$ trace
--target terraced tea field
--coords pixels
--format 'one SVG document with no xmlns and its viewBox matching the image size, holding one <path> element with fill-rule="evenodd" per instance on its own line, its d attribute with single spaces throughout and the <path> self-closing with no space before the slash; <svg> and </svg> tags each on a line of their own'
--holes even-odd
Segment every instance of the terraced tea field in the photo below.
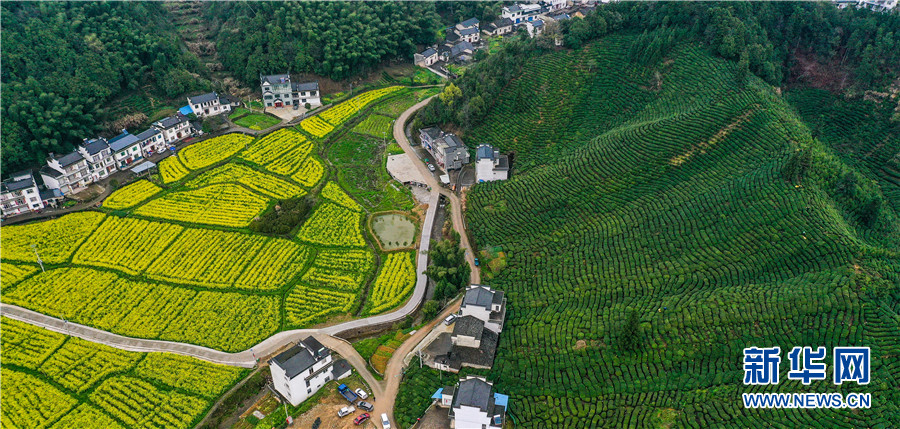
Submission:
<svg viewBox="0 0 900 429">
<path fill-rule="evenodd" d="M 127 185 L 113 193 L 101 210 L 75 213 L 44 222 L 2 227 L 2 286 L 4 302 L 126 336 L 187 342 L 230 352 L 246 349 L 281 330 L 304 327 L 324 322 L 335 316 L 345 318 L 385 312 L 399 306 L 409 295 L 409 265 L 395 263 L 393 254 L 381 252 L 364 226 L 370 210 L 332 179 L 343 166 L 324 157 L 322 146 L 330 142 L 314 141 L 300 131 L 288 127 L 257 138 L 231 133 L 187 146 L 160 163 L 160 177 Z M 288 234 L 275 236 L 252 233 L 247 226 L 260 214 L 278 210 L 279 201 L 291 198 L 310 198 L 312 209 L 305 221 Z M 361 94 L 351 100 L 356 109 L 379 106 L 377 100 L 401 88 L 392 88 Z M 127 426 L 144 425 L 143 416 L 112 416 Z M 110 389 L 146 389 L 123 381 L 110 384 Z M 42 273 L 35 262 L 35 250 L 41 255 L 46 271 Z M 376 303 L 365 305 L 372 293 L 377 295 Z M 384 279 L 388 275 L 402 275 L 395 280 Z"/>
<path fill-rule="evenodd" d="M 3 317 L 0 321 L 0 330 L 4 347 L 0 353 L 4 397 L 17 400 L 4 400 L 2 419 L 5 427 L 66 429 L 73 428 L 99 427 L 113 429 L 134 427 L 153 428 L 189 428 L 198 422 L 219 396 L 246 374 L 247 370 L 212 364 L 195 359 L 171 354 L 127 352 L 49 331 Z"/>
<path fill-rule="evenodd" d="M 516 152 L 512 179 L 476 185 L 467 197 L 467 222 L 478 249 L 497 248 L 507 253 L 507 266 L 494 277 L 492 285 L 506 291 L 510 308 L 493 369 L 487 373 L 499 392 L 508 393 L 518 427 L 891 427 L 900 424 L 900 358 L 900 300 L 900 223 L 891 204 L 881 204 L 870 223 L 860 213 L 881 195 L 897 191 L 888 184 L 890 161 L 897 154 L 895 135 L 885 134 L 857 150 L 879 160 L 880 178 L 874 184 L 815 140 L 792 108 L 771 87 L 754 78 L 739 83 L 734 66 L 687 45 L 648 68 L 628 61 L 629 37 L 610 37 L 580 50 L 554 52 L 531 59 L 496 101 L 482 124 L 462 138 Z M 786 379 L 788 359 L 782 358 L 780 385 L 743 386 L 742 349 L 750 346 L 790 348 L 794 346 L 869 346 L 872 350 L 872 384 L 835 386 L 829 381 L 807 386 Z M 756 410 L 743 408 L 741 392 L 872 392 L 873 408 L 854 410 Z M 626 348 L 622 332 L 631 311 L 639 317 L 637 349 Z"/>
</svg>

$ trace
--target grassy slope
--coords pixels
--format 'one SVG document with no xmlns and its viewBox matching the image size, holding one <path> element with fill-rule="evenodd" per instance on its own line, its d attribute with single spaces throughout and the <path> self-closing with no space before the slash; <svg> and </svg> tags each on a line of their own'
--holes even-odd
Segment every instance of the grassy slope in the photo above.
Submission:
<svg viewBox="0 0 900 429">
<path fill-rule="evenodd" d="M 508 254 L 508 266 L 493 282 L 509 296 L 508 322 L 491 376 L 500 391 L 513 394 L 511 409 L 522 427 L 653 426 L 671 423 L 693 427 L 784 425 L 878 426 L 900 424 L 897 393 L 887 387 L 900 381 L 897 311 L 872 298 L 897 292 L 897 253 L 898 241 L 896 214 L 884 209 L 876 234 L 860 227 L 832 197 L 828 173 L 847 168 L 822 148 L 783 100 L 755 79 L 745 87 L 736 82 L 730 65 L 687 47 L 650 70 L 626 62 L 628 38 L 608 38 L 581 51 L 551 53 L 528 63 L 523 76 L 510 84 L 483 124 L 466 138 L 516 152 L 513 180 L 476 186 L 469 195 L 467 220 L 478 247 L 500 245 Z M 873 347 L 873 383 L 865 387 L 852 384 L 838 388 L 826 380 L 807 387 L 786 379 L 788 360 L 783 357 L 781 385 L 754 389 L 742 385 L 742 348 L 756 345 L 780 347 L 866 345 Z M 744 411 L 739 394 L 752 391 L 873 392 L 875 405 L 870 411 Z M 781 171 L 798 144 L 813 151 L 814 169 L 799 188 L 783 179 Z M 617 334 L 631 309 L 642 319 L 642 349 L 630 353 L 617 346 Z M 528 103 L 521 103 L 516 92 L 528 94 Z M 662 85 L 654 91 L 657 71 Z"/>
</svg>

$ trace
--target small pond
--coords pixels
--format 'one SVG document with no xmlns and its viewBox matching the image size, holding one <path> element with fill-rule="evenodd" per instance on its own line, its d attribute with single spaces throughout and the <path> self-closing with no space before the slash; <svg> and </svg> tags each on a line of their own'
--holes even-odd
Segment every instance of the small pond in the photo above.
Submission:
<svg viewBox="0 0 900 429">
<path fill-rule="evenodd" d="M 391 250 L 413 246 L 415 238 L 416 228 L 415 224 L 406 216 L 399 214 L 384 214 L 375 216 L 372 222 L 372 228 L 376 236 L 385 250 Z"/>
</svg>

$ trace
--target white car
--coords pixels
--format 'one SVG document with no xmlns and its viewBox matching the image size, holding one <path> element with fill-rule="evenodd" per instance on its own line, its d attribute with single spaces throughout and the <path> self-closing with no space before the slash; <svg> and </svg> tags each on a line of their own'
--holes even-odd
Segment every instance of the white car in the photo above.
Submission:
<svg viewBox="0 0 900 429">
<path fill-rule="evenodd" d="M 382 413 L 381 416 L 382 425 L 383 429 L 390 429 L 391 427 L 390 422 L 386 413 Z"/>
<path fill-rule="evenodd" d="M 445 318 L 445 319 L 443 323 L 448 326 L 452 324 L 456 320 L 458 316 L 456 314 L 452 314 Z"/>
<path fill-rule="evenodd" d="M 359 398 L 364 400 L 368 398 L 368 394 L 363 390 L 361 388 L 357 388 L 355 391 L 355 392 L 359 397 Z"/>
<path fill-rule="evenodd" d="M 429 170 L 429 171 L 433 172 L 437 169 L 436 168 L 433 164 L 429 163 L 428 162 L 427 166 Z"/>
<path fill-rule="evenodd" d="M 339 410 L 338 413 L 338 418 L 342 418 L 356 411 L 356 408 L 353 406 L 347 406 L 349 407 L 344 407 Z"/>
</svg>

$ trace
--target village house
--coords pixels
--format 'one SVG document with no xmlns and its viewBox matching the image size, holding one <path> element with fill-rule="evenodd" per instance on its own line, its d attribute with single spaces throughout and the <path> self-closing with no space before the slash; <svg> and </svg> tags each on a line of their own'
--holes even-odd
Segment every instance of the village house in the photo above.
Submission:
<svg viewBox="0 0 900 429">
<path fill-rule="evenodd" d="M 498 36 L 506 34 L 512 33 L 513 29 L 513 23 L 511 19 L 507 18 L 500 18 L 488 24 L 484 30 L 483 30 L 486 35 L 491 36 Z"/>
<path fill-rule="evenodd" d="M 143 153 L 141 149 L 141 140 L 137 137 L 129 133 L 127 130 L 123 129 L 121 134 L 109 140 L 110 149 L 112 150 L 116 165 L 120 169 L 124 169 L 128 168 L 138 161 L 143 159 Z"/>
<path fill-rule="evenodd" d="M 460 308 L 459 317 L 454 321 L 452 332 L 442 332 L 422 350 L 420 355 L 424 364 L 436 369 L 456 373 L 463 367 L 487 369 L 492 367 L 500 334 L 502 330 L 506 311 L 506 302 L 503 292 L 493 290 L 488 287 L 480 285 L 472 285 L 467 290 Z"/>
<path fill-rule="evenodd" d="M 310 336 L 292 346 L 269 361 L 272 380 L 275 390 L 295 407 L 314 394 L 329 381 L 341 379 L 350 375 L 351 369 L 349 365 L 345 360 L 333 361 L 331 351 L 314 338 Z"/>
<path fill-rule="evenodd" d="M 534 19 L 536 20 L 526 22 L 524 24 L 530 38 L 534 38 L 542 33 L 544 28 L 544 21 L 541 19 Z"/>
<path fill-rule="evenodd" d="M 507 180 L 509 171 L 509 161 L 507 155 L 502 155 L 490 145 L 480 145 L 476 150 L 476 182 L 484 182 L 500 180 Z"/>
<path fill-rule="evenodd" d="M 156 153 L 160 153 L 166 149 L 166 143 L 162 132 L 158 129 L 152 127 L 136 135 L 140 145 L 144 157 L 148 157 Z"/>
<path fill-rule="evenodd" d="M 170 144 L 178 141 L 189 136 L 191 132 L 191 126 L 186 116 L 176 113 L 175 115 L 164 118 L 152 124 L 152 126 L 161 132 L 165 143 Z"/>
<path fill-rule="evenodd" d="M 92 177 L 91 181 L 96 181 L 104 178 L 117 170 L 108 141 L 101 137 L 90 140 L 84 139 L 83 145 L 79 146 L 78 151 L 87 162 L 90 173 Z"/>
<path fill-rule="evenodd" d="M 0 183 L 0 213 L 5 217 L 13 216 L 43 209 L 44 205 L 37 184 L 31 171 L 28 170 L 12 174 L 10 178 Z"/>
<path fill-rule="evenodd" d="M 321 105 L 321 100 L 318 83 L 317 81 L 301 83 L 292 83 L 289 74 L 277 74 L 275 75 L 260 75 L 260 85 L 264 103 L 266 107 L 271 107 L 280 108 L 285 106 L 300 105 L 304 105 L 308 103 L 313 107 Z"/>
<path fill-rule="evenodd" d="M 469 60 L 475 49 L 471 43 L 466 41 L 460 41 L 456 43 L 443 43 L 438 49 L 438 53 L 440 61 L 449 62 L 452 60 L 458 62 L 466 62 Z"/>
<path fill-rule="evenodd" d="M 547 11 L 553 12 L 554 11 L 558 11 L 564 9 L 568 6 L 568 0 L 542 0 L 541 3 Z"/>
<path fill-rule="evenodd" d="M 428 47 L 420 53 L 414 54 L 414 63 L 419 66 L 424 67 L 428 67 L 434 64 L 438 61 L 438 54 L 436 50 L 432 47 Z"/>
<path fill-rule="evenodd" d="M 91 173 L 89 169 L 87 160 L 77 150 L 62 156 L 50 153 L 46 160 L 47 165 L 41 168 L 40 173 L 43 181 L 46 187 L 52 189 L 59 189 L 62 194 L 67 195 L 79 192 L 87 187 L 87 185 L 93 182 Z"/>
<path fill-rule="evenodd" d="M 461 140 L 453 134 L 447 134 L 435 127 L 420 129 L 420 139 L 424 148 L 435 157 L 435 160 L 438 164 L 446 169 L 458 169 L 469 162 L 469 155 L 468 150 Z"/>
<path fill-rule="evenodd" d="M 220 97 L 216 92 L 212 92 L 192 97 L 187 98 L 190 107 L 193 113 L 198 117 L 213 116 L 231 111 L 231 105 L 230 100 Z"/>
<path fill-rule="evenodd" d="M 502 7 L 501 18 L 508 18 L 515 24 L 520 24 L 524 22 L 532 21 L 540 14 L 542 7 L 537 4 L 514 4 L 514 5 Z"/>
<path fill-rule="evenodd" d="M 505 415 L 508 407 L 509 397 L 493 391 L 493 385 L 484 378 L 479 376 L 468 376 L 464 379 L 461 379 L 457 386 L 446 386 L 437 390 L 432 396 L 437 406 L 445 408 L 449 408 L 450 428 L 461 429 L 479 428 L 484 429 L 501 429 L 505 422 Z"/>
</svg>

